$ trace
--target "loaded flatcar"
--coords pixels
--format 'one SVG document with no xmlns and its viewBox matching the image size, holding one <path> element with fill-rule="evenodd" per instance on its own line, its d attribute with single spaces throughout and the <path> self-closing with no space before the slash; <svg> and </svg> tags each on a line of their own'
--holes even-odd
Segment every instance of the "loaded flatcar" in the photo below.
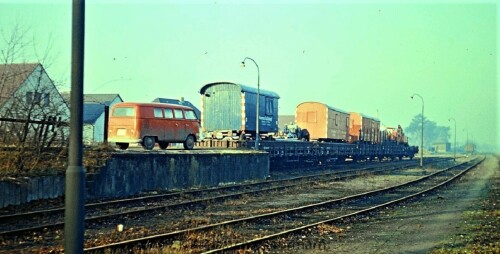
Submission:
<svg viewBox="0 0 500 254">
<path fill-rule="evenodd" d="M 360 142 L 376 144 L 380 143 L 380 120 L 363 114 L 354 112 L 350 112 L 349 142 L 351 143 Z"/>
<path fill-rule="evenodd" d="M 348 141 L 349 133 L 349 120 L 350 116 L 348 112 L 335 108 L 319 102 L 303 102 L 296 107 L 296 122 L 299 127 L 303 129 L 307 129 L 311 140 L 330 142 L 335 142 L 344 143 Z"/>
<path fill-rule="evenodd" d="M 279 95 L 271 91 L 260 89 L 259 91 L 255 88 L 240 84 L 229 82 L 217 82 L 204 85 L 200 90 L 201 98 L 201 124 L 203 134 L 205 138 L 215 138 L 219 139 L 226 138 L 230 138 L 234 139 L 248 136 L 255 137 L 256 131 L 256 107 L 257 95 L 259 92 L 259 134 L 265 136 L 278 131 L 278 105 Z"/>
</svg>

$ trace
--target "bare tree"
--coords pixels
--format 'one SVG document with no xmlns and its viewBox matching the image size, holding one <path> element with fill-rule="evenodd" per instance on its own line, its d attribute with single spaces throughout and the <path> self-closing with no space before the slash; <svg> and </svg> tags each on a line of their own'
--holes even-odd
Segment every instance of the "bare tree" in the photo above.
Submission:
<svg viewBox="0 0 500 254">
<path fill-rule="evenodd" d="M 26 63 L 25 59 L 26 52 L 35 43 L 28 43 L 26 37 L 30 30 L 16 24 L 9 33 L 2 31 L 2 37 L 4 45 L 0 53 L 0 109 L 0 146 L 13 148 L 16 152 L 15 156 L 10 156 L 12 166 L 20 170 L 34 168 L 47 148 L 56 147 L 63 147 L 67 145 L 68 128 L 60 122 L 68 121 L 69 112 L 68 107 L 60 95 L 54 82 L 48 75 L 43 64 L 50 55 L 50 42 L 41 57 L 34 48 L 36 63 Z M 30 159 L 26 156 L 36 156 Z"/>
</svg>

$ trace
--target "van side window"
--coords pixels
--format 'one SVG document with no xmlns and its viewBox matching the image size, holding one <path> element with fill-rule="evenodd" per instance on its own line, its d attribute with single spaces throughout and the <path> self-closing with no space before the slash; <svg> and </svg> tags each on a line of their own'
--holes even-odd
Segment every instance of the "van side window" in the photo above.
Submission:
<svg viewBox="0 0 500 254">
<path fill-rule="evenodd" d="M 183 116 L 182 110 L 180 109 L 174 109 L 175 117 L 175 119 L 181 119 L 185 118 Z"/>
<path fill-rule="evenodd" d="M 170 118 L 170 119 L 174 118 L 172 109 L 166 108 L 165 107 L 164 112 L 165 118 Z"/>
<path fill-rule="evenodd" d="M 157 118 L 163 118 L 163 110 L 160 108 L 154 108 L 154 117 Z"/>
<path fill-rule="evenodd" d="M 195 111 L 187 110 L 185 111 L 184 111 L 186 119 L 192 120 L 196 120 L 197 118 L 195 113 L 193 112 Z"/>
</svg>

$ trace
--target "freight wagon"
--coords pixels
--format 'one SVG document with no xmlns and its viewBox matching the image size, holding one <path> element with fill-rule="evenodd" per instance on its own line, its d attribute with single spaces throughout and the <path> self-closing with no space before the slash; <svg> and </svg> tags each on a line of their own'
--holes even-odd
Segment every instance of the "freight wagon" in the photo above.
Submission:
<svg viewBox="0 0 500 254">
<path fill-rule="evenodd" d="M 256 109 L 257 95 L 259 92 L 259 134 L 265 136 L 278 132 L 278 105 L 279 95 L 271 91 L 260 89 L 260 92 L 255 88 L 240 84 L 229 82 L 216 82 L 204 85 L 200 90 L 201 98 L 201 124 L 202 132 L 205 138 L 221 139 L 226 138 L 236 139 L 246 137 L 250 137 L 255 138 L 256 130 Z"/>
<path fill-rule="evenodd" d="M 370 117 L 360 113 L 354 112 L 350 112 L 349 143 L 361 142 L 375 144 L 380 143 L 380 122 L 377 118 Z"/>
<path fill-rule="evenodd" d="M 350 115 L 348 112 L 317 102 L 305 102 L 300 104 L 296 108 L 296 124 L 302 129 L 307 129 L 311 140 L 315 140 L 319 141 L 344 143 L 348 141 L 349 133 L 349 121 Z"/>
</svg>

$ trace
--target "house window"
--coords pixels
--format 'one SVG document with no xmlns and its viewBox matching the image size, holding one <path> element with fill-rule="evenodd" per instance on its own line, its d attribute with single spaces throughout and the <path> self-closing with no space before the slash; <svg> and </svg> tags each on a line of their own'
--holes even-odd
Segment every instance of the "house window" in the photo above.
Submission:
<svg viewBox="0 0 500 254">
<path fill-rule="evenodd" d="M 29 105 L 32 103 L 33 97 L 33 92 L 26 92 L 26 104 Z"/>
<path fill-rule="evenodd" d="M 44 105 L 47 106 L 50 104 L 50 95 L 49 93 L 45 93 L 44 96 Z"/>
<path fill-rule="evenodd" d="M 40 105 L 41 101 L 42 94 L 38 92 L 35 92 L 34 95 L 33 104 L 38 105 Z"/>
</svg>

